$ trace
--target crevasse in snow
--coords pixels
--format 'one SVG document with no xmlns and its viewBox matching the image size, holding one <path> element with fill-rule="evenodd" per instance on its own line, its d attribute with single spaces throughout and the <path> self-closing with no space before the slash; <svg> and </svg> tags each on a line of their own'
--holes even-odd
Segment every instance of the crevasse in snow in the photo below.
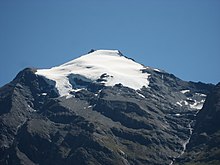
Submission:
<svg viewBox="0 0 220 165">
<path fill-rule="evenodd" d="M 92 82 L 96 82 L 103 74 L 105 81 L 101 82 L 107 86 L 113 86 L 120 83 L 124 86 L 132 88 L 136 90 L 142 88 L 143 86 L 148 87 L 149 83 L 148 79 L 149 75 L 148 73 L 143 73 L 142 70 L 146 68 L 142 65 L 136 62 L 121 55 L 121 53 L 117 50 L 98 50 L 82 56 L 78 58 L 56 67 L 52 67 L 51 69 L 38 69 L 36 74 L 43 76 L 56 82 L 56 87 L 58 90 L 60 95 L 63 96 L 68 95 L 70 91 L 74 90 L 72 86 L 69 81 L 68 77 L 70 74 L 79 75 L 88 79 Z"/>
</svg>

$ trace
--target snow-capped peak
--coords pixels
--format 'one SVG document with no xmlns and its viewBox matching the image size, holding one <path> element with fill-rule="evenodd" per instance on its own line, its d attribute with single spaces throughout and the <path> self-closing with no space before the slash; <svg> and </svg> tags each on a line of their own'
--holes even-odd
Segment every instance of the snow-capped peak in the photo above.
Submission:
<svg viewBox="0 0 220 165">
<path fill-rule="evenodd" d="M 50 69 L 41 69 L 37 70 L 36 74 L 41 75 L 56 82 L 56 87 L 58 90 L 60 95 L 63 96 L 67 95 L 74 89 L 70 82 L 69 77 L 71 74 L 77 76 L 77 78 L 85 79 L 88 81 L 95 83 L 101 83 L 107 86 L 113 86 L 120 83 L 124 86 L 132 88 L 136 90 L 142 88 L 143 86 L 147 87 L 149 84 L 148 78 L 149 74 L 147 73 L 143 73 L 142 70 L 146 68 L 142 65 L 132 60 L 125 57 L 117 50 L 96 50 L 64 64 Z M 100 80 L 101 77 L 101 82 L 96 80 Z"/>
</svg>

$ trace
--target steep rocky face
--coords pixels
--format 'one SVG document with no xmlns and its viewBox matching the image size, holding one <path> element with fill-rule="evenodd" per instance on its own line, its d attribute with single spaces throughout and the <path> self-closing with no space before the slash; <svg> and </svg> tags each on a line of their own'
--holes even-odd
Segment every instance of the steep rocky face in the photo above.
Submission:
<svg viewBox="0 0 220 165">
<path fill-rule="evenodd" d="M 66 83 L 71 85 L 61 92 L 62 88 L 57 88 L 56 83 L 59 79 L 49 79 L 42 75 L 36 74 L 36 70 L 32 69 L 26 69 L 20 72 L 14 80 L 0 89 L 0 128 L 1 132 L 0 139 L 0 164 L 38 164 L 42 165 L 55 164 L 121 164 L 159 164 L 163 165 L 170 164 L 184 153 L 186 146 L 192 133 L 192 128 L 196 115 L 203 104 L 207 95 L 212 89 L 214 85 L 201 83 L 185 82 L 175 77 L 174 75 L 155 69 L 145 67 L 140 69 L 147 78 L 148 83 L 140 89 L 133 89 L 126 86 L 127 82 L 113 84 L 109 85 L 112 79 L 111 72 L 104 73 L 94 81 L 88 81 L 88 77 L 72 73 L 68 75 Z"/>
<path fill-rule="evenodd" d="M 208 96 L 205 103 L 203 108 L 202 109 L 198 114 L 196 118 L 196 122 L 192 136 L 192 137 L 187 147 L 186 153 L 178 160 L 179 164 L 210 164 L 215 165 L 220 164 L 220 83 L 218 84 L 217 84 L 213 90 Z"/>
</svg>

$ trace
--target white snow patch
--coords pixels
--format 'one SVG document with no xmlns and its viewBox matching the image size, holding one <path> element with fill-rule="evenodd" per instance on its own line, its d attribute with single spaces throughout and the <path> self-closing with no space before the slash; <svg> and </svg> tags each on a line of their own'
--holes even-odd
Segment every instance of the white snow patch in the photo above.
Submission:
<svg viewBox="0 0 220 165">
<path fill-rule="evenodd" d="M 147 98 L 145 96 L 138 92 L 136 92 L 137 94 L 143 98 Z"/>
<path fill-rule="evenodd" d="M 202 93 L 194 93 L 197 95 L 204 97 L 208 96 Z"/>
<path fill-rule="evenodd" d="M 189 90 L 184 90 L 180 91 L 181 93 L 186 94 L 184 93 L 189 93 L 191 91 Z"/>
<path fill-rule="evenodd" d="M 195 101 L 191 98 L 187 98 L 188 101 L 190 101 L 194 102 Z"/>
<path fill-rule="evenodd" d="M 72 89 L 72 91 L 77 92 L 78 92 L 84 89 L 85 88 L 80 88 L 82 89 Z"/>
<path fill-rule="evenodd" d="M 199 109 L 197 110 L 202 109 L 203 105 L 205 101 L 204 99 L 200 101 L 189 99 L 195 103 L 190 104 L 185 100 L 183 100 L 176 102 L 176 105 L 182 106 L 181 107 L 185 105 L 186 106 L 188 106 L 193 109 Z"/>
<path fill-rule="evenodd" d="M 68 99 L 74 97 L 73 95 L 68 94 L 67 96 L 66 94 L 66 99 Z"/>
<path fill-rule="evenodd" d="M 186 105 L 188 105 L 188 102 L 184 100 L 183 103 Z"/>
<path fill-rule="evenodd" d="M 203 105 L 205 101 L 206 100 L 197 101 L 195 99 L 193 104 L 190 104 L 190 108 L 197 109 L 202 109 Z"/>
<path fill-rule="evenodd" d="M 119 153 L 123 155 L 125 155 L 125 153 L 121 150 L 119 148 Z"/>
<path fill-rule="evenodd" d="M 158 69 L 154 69 L 154 71 L 158 72 L 162 72 Z"/>
<path fill-rule="evenodd" d="M 28 105 L 28 111 L 31 112 L 36 112 L 35 108 L 34 110 L 28 103 L 27 107 Z"/>
<path fill-rule="evenodd" d="M 182 100 L 177 102 L 176 101 L 176 105 L 178 105 L 182 107 L 184 105 L 188 105 L 188 102 L 184 100 Z"/>
<path fill-rule="evenodd" d="M 145 67 L 140 64 L 135 62 L 132 60 L 122 56 L 118 50 L 98 50 L 80 57 L 76 59 L 59 66 L 48 69 L 41 69 L 37 70 L 36 74 L 41 75 L 56 82 L 56 88 L 58 89 L 60 96 L 68 95 L 71 90 L 72 92 L 72 86 L 69 81 L 68 76 L 71 74 L 80 75 L 94 82 L 99 79 L 103 74 L 107 75 L 102 79 L 104 79 L 103 83 L 107 86 L 113 86 L 120 83 L 125 86 L 135 89 L 135 90 L 140 89 L 144 86 L 148 87 L 149 83 L 148 78 L 150 74 L 146 73 L 142 73 L 142 71 Z"/>
<path fill-rule="evenodd" d="M 182 107 L 183 106 L 180 102 L 176 102 L 176 104 Z"/>
</svg>

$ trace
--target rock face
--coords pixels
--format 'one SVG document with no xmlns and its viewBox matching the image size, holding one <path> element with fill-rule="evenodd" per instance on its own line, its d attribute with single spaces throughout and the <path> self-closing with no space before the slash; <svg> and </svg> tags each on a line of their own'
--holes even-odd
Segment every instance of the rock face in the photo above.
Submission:
<svg viewBox="0 0 220 165">
<path fill-rule="evenodd" d="M 61 96 L 56 86 L 56 82 L 41 75 L 36 74 L 36 69 L 26 69 L 20 72 L 12 82 L 0 88 L 0 164 L 18 164 L 29 165 L 33 164 L 45 165 L 92 164 L 96 165 L 101 164 L 113 165 L 134 164 L 165 165 L 171 164 L 177 160 L 186 160 L 181 158 L 185 153 L 186 146 L 190 146 L 193 140 L 194 134 L 190 140 L 195 119 L 197 118 L 202 123 L 197 122 L 195 129 L 200 137 L 201 141 L 209 139 L 209 135 L 217 132 L 219 127 L 211 129 L 209 125 L 204 125 L 204 120 L 210 120 L 209 116 L 212 115 L 213 106 L 217 107 L 216 112 L 219 111 L 219 102 L 215 102 L 216 95 L 210 94 L 203 109 L 198 116 L 196 115 L 206 99 L 206 95 L 210 93 L 213 89 L 213 85 L 209 84 L 189 82 L 183 81 L 171 74 L 153 68 L 145 67 L 141 71 L 148 74 L 149 85 L 140 89 L 134 89 L 127 87 L 120 83 L 110 86 L 106 86 L 103 82 L 107 76 L 104 73 L 99 77 L 103 80 L 97 81 L 89 81 L 84 78 L 75 77 L 69 79 L 73 87 L 83 87 L 71 91 L 66 95 Z M 217 124 L 219 117 L 215 115 Z M 207 127 L 208 131 L 202 131 Z M 215 134 L 218 138 L 219 134 Z"/>
<path fill-rule="evenodd" d="M 187 144 L 187 149 L 185 153 L 178 160 L 179 164 L 199 164 L 197 165 L 206 164 L 216 165 L 220 164 L 220 83 L 218 84 L 217 84 L 213 90 L 208 96 L 204 105 L 204 106 L 197 116 L 196 118 L 196 122 L 192 136 L 188 145 Z"/>
</svg>

